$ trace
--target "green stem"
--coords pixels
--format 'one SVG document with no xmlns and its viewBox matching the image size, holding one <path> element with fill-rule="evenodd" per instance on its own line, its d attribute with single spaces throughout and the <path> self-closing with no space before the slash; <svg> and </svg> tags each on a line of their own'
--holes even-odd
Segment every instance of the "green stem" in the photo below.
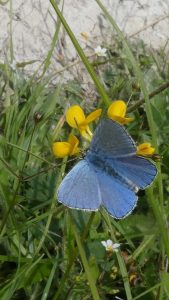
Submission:
<svg viewBox="0 0 169 300">
<path fill-rule="evenodd" d="M 90 271 L 90 269 L 85 253 L 84 249 L 82 245 L 81 238 L 80 240 L 79 233 L 77 231 L 76 227 L 73 221 L 73 219 L 71 216 L 72 222 L 72 227 L 77 244 L 79 251 L 85 271 L 89 284 L 93 298 L 95 300 L 100 300 L 100 297 L 97 288 L 95 284 L 95 282 Z"/>
<path fill-rule="evenodd" d="M 143 296 L 147 295 L 147 294 L 156 289 L 162 285 L 162 283 L 159 283 L 157 284 L 151 288 L 142 293 L 132 299 L 135 300 L 142 298 L 143 300 Z M 144 299 L 148 299 L 146 298 L 144 297 Z"/>
<path fill-rule="evenodd" d="M 132 296 L 129 282 L 128 277 L 128 275 L 125 263 L 123 258 L 120 252 L 120 251 L 115 254 L 117 254 L 117 258 L 121 273 L 123 280 L 125 290 L 127 298 L 127 300 L 131 300 L 133 299 Z M 109 232 L 110 230 L 111 238 L 112 238 L 113 242 L 118 242 L 115 237 L 114 230 L 113 232 L 112 225 L 110 219 L 110 217 L 103 211 L 102 215 L 103 215 L 105 222 L 106 225 L 108 229 Z"/>
<path fill-rule="evenodd" d="M 60 19 L 62 23 L 72 42 L 75 48 L 81 59 L 87 70 L 94 82 L 106 106 L 110 105 L 110 101 L 105 91 L 95 73 L 93 68 L 88 60 L 81 47 L 72 31 L 66 21 L 63 15 L 59 9 L 57 4 L 56 4 L 55 0 L 50 0 L 51 3 L 56 13 Z"/>
<path fill-rule="evenodd" d="M 19 177 L 17 173 L 16 174 L 14 170 L 13 172 L 13 170 L 9 165 L 4 159 L 0 157 L 0 161 L 4 164 L 9 173 L 13 175 L 15 177 L 19 178 Z"/>
<path fill-rule="evenodd" d="M 56 260 L 51 271 L 45 287 L 43 291 L 43 296 L 42 294 L 41 300 L 46 300 L 48 297 L 48 295 L 50 291 L 51 286 L 55 273 L 58 263 L 58 262 L 57 258 Z"/>
<path fill-rule="evenodd" d="M 150 205 L 153 211 L 153 212 L 158 224 L 161 236 L 162 237 L 165 249 L 168 259 L 169 261 L 169 240 L 167 226 L 165 223 L 164 216 L 163 212 L 159 206 L 159 204 L 156 198 L 153 194 L 152 189 L 150 189 L 147 191 L 148 197 L 147 196 L 149 204 Z"/>
<path fill-rule="evenodd" d="M 75 260 L 78 255 L 78 248 L 75 248 L 75 249 L 72 255 L 71 260 L 70 260 L 65 272 L 64 275 L 61 280 L 57 291 L 53 298 L 53 300 L 58 300 L 60 295 L 62 292 L 64 288 L 66 280 L 67 280 L 68 276 L 73 265 Z M 95 212 L 92 212 L 88 222 L 83 232 L 81 239 L 82 243 L 86 238 L 88 233 L 91 225 L 93 221 L 95 214 Z"/>
<path fill-rule="evenodd" d="M 30 151 L 26 150 L 28 149 L 23 149 L 23 148 L 19 146 L 9 142 L 7 142 L 7 145 L 11 146 L 24 152 L 26 152 L 30 155 L 31 155 L 36 158 L 52 166 L 54 166 L 54 164 L 43 158 L 35 154 Z"/>
</svg>

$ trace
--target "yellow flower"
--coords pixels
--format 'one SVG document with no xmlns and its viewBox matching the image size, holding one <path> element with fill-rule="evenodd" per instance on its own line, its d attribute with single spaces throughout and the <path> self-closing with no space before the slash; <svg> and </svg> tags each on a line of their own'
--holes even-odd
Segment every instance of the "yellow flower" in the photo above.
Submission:
<svg viewBox="0 0 169 300">
<path fill-rule="evenodd" d="M 107 113 L 109 118 L 116 121 L 121 124 L 123 125 L 128 123 L 132 121 L 134 119 L 132 118 L 127 118 L 125 117 L 126 111 L 126 109 L 127 107 L 125 102 L 121 100 L 117 100 L 115 101 L 109 106 L 108 111 Z"/>
<path fill-rule="evenodd" d="M 72 134 L 70 134 L 68 140 L 69 141 L 63 142 L 57 142 L 53 143 L 52 147 L 53 153 L 56 157 L 60 158 L 64 158 L 66 156 L 72 156 L 78 154 L 80 150 L 78 146 L 79 145 L 79 141 L 76 136 L 75 136 Z"/>
<path fill-rule="evenodd" d="M 137 148 L 137 152 L 136 153 L 137 155 L 146 156 L 150 156 L 154 154 L 155 150 L 156 149 L 152 147 L 150 143 L 144 143 L 140 144 Z"/>
<path fill-rule="evenodd" d="M 90 123 L 96 119 L 101 115 L 102 110 L 100 109 L 98 109 L 94 111 L 87 116 L 85 116 L 83 109 L 79 106 L 78 105 L 74 105 L 69 108 L 66 113 L 66 120 L 67 122 L 70 126 L 79 130 L 82 136 L 88 140 L 91 140 L 92 136 L 92 133 L 88 125 Z"/>
</svg>

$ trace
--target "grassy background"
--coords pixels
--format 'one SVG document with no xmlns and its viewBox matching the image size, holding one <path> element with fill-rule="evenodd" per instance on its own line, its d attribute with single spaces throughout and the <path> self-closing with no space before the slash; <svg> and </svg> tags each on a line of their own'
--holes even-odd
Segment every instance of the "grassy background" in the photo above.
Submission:
<svg viewBox="0 0 169 300">
<path fill-rule="evenodd" d="M 127 41 L 101 3 L 97 1 L 114 30 L 113 37 L 113 45 L 104 45 L 108 50 L 107 58 L 94 58 L 90 60 L 86 57 L 55 3 L 51 1 L 56 13 L 60 16 L 48 55 L 43 64 L 30 78 L 24 77 L 24 66 L 18 64 L 11 68 L 9 63 L 0 64 L 0 193 L 1 216 L 0 235 L 0 299 L 104 299 L 133 299 L 160 300 L 169 298 L 169 276 L 168 272 L 169 244 L 168 238 L 169 182 L 169 127 L 168 123 L 169 115 L 168 83 L 169 71 L 168 58 L 163 50 L 151 51 L 140 41 L 136 44 Z M 64 122 L 64 116 L 67 105 L 80 104 L 88 114 L 95 108 L 102 107 L 105 112 L 108 105 L 114 99 L 130 100 L 129 109 L 134 117 L 134 121 L 128 126 L 128 130 L 138 144 L 144 141 L 152 141 L 157 151 L 161 156 L 161 161 L 157 162 L 159 173 L 154 185 L 147 190 L 139 193 L 139 201 L 137 207 L 132 214 L 125 219 L 118 221 L 113 220 L 103 212 L 93 213 L 85 213 L 78 211 L 71 211 L 56 202 L 56 191 L 64 173 L 68 171 L 75 162 L 55 159 L 51 151 L 53 141 L 67 139 L 70 129 Z M 54 48 L 57 41 L 61 23 L 65 28 L 95 85 L 96 92 L 87 93 L 78 77 L 61 84 L 57 74 L 47 74 Z M 120 253 L 107 254 L 100 242 L 109 238 L 122 244 Z M 10 56 L 12 61 L 12 40 Z M 52 83 L 57 75 L 57 83 Z M 149 96 L 153 91 L 153 96 L 150 101 Z M 141 98 L 143 103 L 138 102 Z"/>
</svg>

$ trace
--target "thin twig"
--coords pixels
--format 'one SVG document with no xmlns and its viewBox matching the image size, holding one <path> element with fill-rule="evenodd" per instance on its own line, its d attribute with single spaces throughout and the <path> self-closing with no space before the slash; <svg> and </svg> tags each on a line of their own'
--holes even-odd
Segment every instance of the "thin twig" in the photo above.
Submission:
<svg viewBox="0 0 169 300">
<path fill-rule="evenodd" d="M 133 33 L 129 35 L 129 38 L 133 37 L 138 34 L 148 29 L 149 28 L 154 26 L 165 19 L 169 17 L 169 14 L 168 14 L 166 15 L 165 15 L 154 21 L 149 24 L 146 25 L 140 29 Z"/>
<path fill-rule="evenodd" d="M 77 58 L 76 60 L 69 64 L 59 70 L 58 70 L 55 72 L 54 73 L 52 76 L 53 77 L 65 71 L 66 71 L 76 65 L 82 63 L 81 59 Z M 95 56 L 95 53 L 88 55 L 86 55 L 87 58 L 91 58 L 91 57 Z"/>
<path fill-rule="evenodd" d="M 167 81 L 167 82 L 159 86 L 159 87 L 149 94 L 149 99 L 150 99 L 157 95 L 166 89 L 169 88 L 169 81 Z M 143 98 L 139 100 L 127 109 L 128 112 L 132 112 L 133 111 L 143 104 L 145 100 L 143 99 L 145 98 Z"/>
</svg>

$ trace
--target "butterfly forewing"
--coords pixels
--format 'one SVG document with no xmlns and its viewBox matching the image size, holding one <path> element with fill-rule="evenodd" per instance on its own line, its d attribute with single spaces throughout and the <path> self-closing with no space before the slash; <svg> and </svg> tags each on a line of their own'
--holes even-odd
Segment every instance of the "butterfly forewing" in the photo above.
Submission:
<svg viewBox="0 0 169 300">
<path fill-rule="evenodd" d="M 96 152 L 102 156 L 105 156 L 110 158 L 123 157 L 127 155 L 128 156 L 136 153 L 136 146 L 133 140 L 126 131 L 125 128 L 118 123 L 110 119 L 104 119 L 98 126 L 95 131 L 93 138 L 91 142 L 90 149 L 91 151 Z"/>
<path fill-rule="evenodd" d="M 58 194 L 57 194 L 59 202 L 61 202 L 65 205 L 71 208 L 82 209 L 87 210 L 91 210 L 93 211 L 98 209 L 101 203 L 101 199 L 99 186 L 97 178 L 91 166 L 86 160 L 82 160 L 69 172 L 63 180 L 58 190 Z"/>
</svg>

